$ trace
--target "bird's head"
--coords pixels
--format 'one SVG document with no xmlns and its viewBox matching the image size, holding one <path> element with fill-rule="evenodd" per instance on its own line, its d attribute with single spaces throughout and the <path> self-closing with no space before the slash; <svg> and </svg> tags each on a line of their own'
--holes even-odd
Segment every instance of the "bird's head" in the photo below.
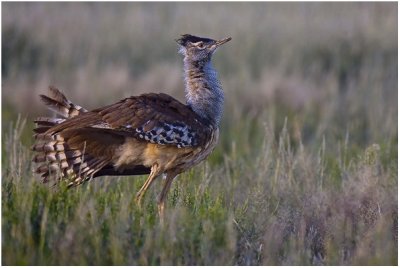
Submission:
<svg viewBox="0 0 400 268">
<path fill-rule="evenodd" d="M 203 62 L 210 61 L 211 57 L 218 47 L 227 42 L 231 40 L 231 37 L 220 40 L 215 40 L 207 38 L 199 37 L 192 35 L 188 34 L 184 34 L 180 38 L 176 40 L 180 47 L 179 52 L 184 55 L 186 59 L 197 62 Z"/>
</svg>

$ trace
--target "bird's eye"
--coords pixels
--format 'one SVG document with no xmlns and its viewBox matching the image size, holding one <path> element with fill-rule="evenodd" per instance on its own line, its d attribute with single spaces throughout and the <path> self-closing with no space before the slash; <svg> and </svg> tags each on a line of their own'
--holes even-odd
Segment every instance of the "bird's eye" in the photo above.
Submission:
<svg viewBox="0 0 400 268">
<path fill-rule="evenodd" d="M 205 47 L 204 43 L 203 42 L 199 42 L 201 43 L 198 43 L 197 47 L 201 49 L 204 49 Z"/>
</svg>

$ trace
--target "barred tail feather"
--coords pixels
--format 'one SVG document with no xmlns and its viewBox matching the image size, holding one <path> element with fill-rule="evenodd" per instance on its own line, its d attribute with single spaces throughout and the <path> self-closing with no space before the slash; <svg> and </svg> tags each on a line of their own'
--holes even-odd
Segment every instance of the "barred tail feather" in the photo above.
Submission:
<svg viewBox="0 0 400 268">
<path fill-rule="evenodd" d="M 35 171 L 38 174 L 40 174 L 44 183 L 51 181 L 51 180 L 56 182 L 62 179 L 66 179 L 70 182 L 68 186 L 76 186 L 92 178 L 94 174 L 107 164 L 104 160 L 94 158 L 84 152 L 85 151 L 71 149 L 59 134 L 57 134 L 52 137 L 44 136 L 46 137 L 37 136 L 36 143 L 32 146 L 32 150 L 36 153 L 33 158 L 32 161 L 38 165 Z"/>
<path fill-rule="evenodd" d="M 55 112 L 59 115 L 64 118 L 71 118 L 80 114 L 88 111 L 82 107 L 78 105 L 74 104 L 65 97 L 65 95 L 60 92 L 57 88 L 50 86 L 49 89 L 50 93 L 49 96 L 44 95 L 40 95 L 41 100 L 42 100 L 49 109 Z"/>
<path fill-rule="evenodd" d="M 103 148 L 103 153 L 112 148 L 116 148 L 125 141 L 121 135 L 112 135 L 106 131 L 100 133 L 100 129 L 96 129 L 91 132 L 86 129 L 70 131 L 54 131 L 58 125 L 78 115 L 85 114 L 87 110 L 70 102 L 58 89 L 51 87 L 49 96 L 41 95 L 41 98 L 48 107 L 57 113 L 60 117 L 56 118 L 40 117 L 35 120 L 36 126 L 34 130 L 34 136 L 35 142 L 31 149 L 35 152 L 32 161 L 38 166 L 35 172 L 41 176 L 44 183 L 51 181 L 55 184 L 61 180 L 68 180 L 70 187 L 79 185 L 89 180 L 94 177 L 108 175 L 138 175 L 150 173 L 150 168 L 142 166 L 132 167 L 123 171 L 114 169 L 114 165 L 110 162 L 111 158 L 102 153 L 97 152 L 96 156 L 89 155 L 85 150 L 87 144 L 93 151 L 93 145 L 98 148 L 105 139 L 109 140 L 110 144 L 107 148 Z"/>
<path fill-rule="evenodd" d="M 34 132 L 35 144 L 31 147 L 35 154 L 32 161 L 39 165 L 36 169 L 35 172 L 41 175 L 43 183 L 52 180 L 58 181 L 62 178 L 68 178 L 70 181 L 69 187 L 80 184 L 89 178 L 100 168 L 105 165 L 95 161 L 80 150 L 71 149 L 60 134 L 51 135 L 46 133 L 49 129 L 63 122 L 67 119 L 88 111 L 87 110 L 70 102 L 56 87 L 49 87 L 50 92 L 49 96 L 43 95 L 40 96 L 42 100 L 49 108 L 63 118 L 56 118 L 40 117 L 35 120 L 36 126 Z"/>
</svg>

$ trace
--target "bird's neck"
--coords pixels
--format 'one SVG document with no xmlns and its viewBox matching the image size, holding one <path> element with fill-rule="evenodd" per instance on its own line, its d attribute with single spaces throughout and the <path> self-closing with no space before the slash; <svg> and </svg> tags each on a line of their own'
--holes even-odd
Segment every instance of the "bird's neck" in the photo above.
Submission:
<svg viewBox="0 0 400 268">
<path fill-rule="evenodd" d="M 194 62 L 185 58 L 184 60 L 185 82 L 186 104 L 191 107 L 194 112 L 214 126 L 218 127 L 223 113 L 224 94 L 220 82 L 217 77 L 217 73 L 210 61 L 202 62 Z"/>
</svg>

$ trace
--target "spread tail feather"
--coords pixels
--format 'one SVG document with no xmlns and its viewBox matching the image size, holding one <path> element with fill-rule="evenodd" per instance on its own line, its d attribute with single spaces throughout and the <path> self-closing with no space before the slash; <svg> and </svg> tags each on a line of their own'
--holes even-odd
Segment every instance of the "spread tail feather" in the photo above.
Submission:
<svg viewBox="0 0 400 268">
<path fill-rule="evenodd" d="M 84 150 L 74 149 L 70 148 L 68 144 L 60 134 L 52 135 L 46 135 L 43 133 L 49 126 L 38 128 L 37 127 L 35 137 L 35 143 L 32 147 L 32 150 L 36 153 L 32 159 L 38 166 L 35 171 L 36 173 L 40 174 L 44 183 L 53 180 L 57 181 L 63 178 L 69 179 L 69 186 L 73 186 L 78 185 L 89 179 L 100 169 L 107 164 L 100 159 L 95 159 L 89 155 L 85 154 Z"/>
<path fill-rule="evenodd" d="M 41 100 L 42 100 L 49 109 L 55 112 L 59 115 L 64 118 L 71 118 L 82 113 L 84 113 L 88 111 L 82 107 L 78 105 L 74 104 L 66 98 L 64 94 L 56 88 L 52 86 L 49 87 L 49 92 L 50 92 L 49 96 L 44 95 L 40 95 Z"/>
<path fill-rule="evenodd" d="M 150 168 L 142 166 L 137 166 L 121 171 L 117 170 L 104 158 L 91 156 L 85 152 L 86 142 L 84 142 L 83 149 L 71 148 L 68 143 L 73 144 L 78 135 L 68 134 L 63 132 L 54 134 L 47 131 L 73 117 L 87 112 L 87 110 L 69 101 L 59 90 L 54 87 L 50 87 L 50 92 L 49 96 L 41 95 L 41 99 L 49 108 L 57 113 L 61 117 L 55 118 L 43 117 L 39 117 L 35 120 L 36 126 L 34 130 L 34 136 L 35 142 L 31 149 L 35 152 L 32 161 L 38 165 L 35 172 L 40 174 L 44 183 L 48 182 L 51 180 L 57 182 L 62 179 L 67 179 L 69 182 L 68 187 L 76 186 L 94 177 L 108 175 L 141 175 L 150 173 Z"/>
<path fill-rule="evenodd" d="M 74 150 L 70 148 L 62 136 L 59 134 L 54 135 L 46 134 L 46 131 L 70 118 L 74 117 L 80 114 L 87 112 L 87 110 L 78 105 L 74 104 L 65 97 L 56 87 L 49 86 L 49 95 L 40 95 L 41 99 L 49 109 L 57 113 L 62 118 L 56 118 L 40 117 L 35 120 L 36 126 L 34 130 L 34 136 L 35 142 L 31 149 L 36 152 L 32 160 L 39 165 L 36 169 L 35 172 L 41 175 L 43 182 L 47 182 L 52 178 L 58 180 L 62 178 L 69 177 L 70 181 L 70 186 L 81 184 L 85 180 L 106 164 L 95 160 L 80 150 Z"/>
</svg>

